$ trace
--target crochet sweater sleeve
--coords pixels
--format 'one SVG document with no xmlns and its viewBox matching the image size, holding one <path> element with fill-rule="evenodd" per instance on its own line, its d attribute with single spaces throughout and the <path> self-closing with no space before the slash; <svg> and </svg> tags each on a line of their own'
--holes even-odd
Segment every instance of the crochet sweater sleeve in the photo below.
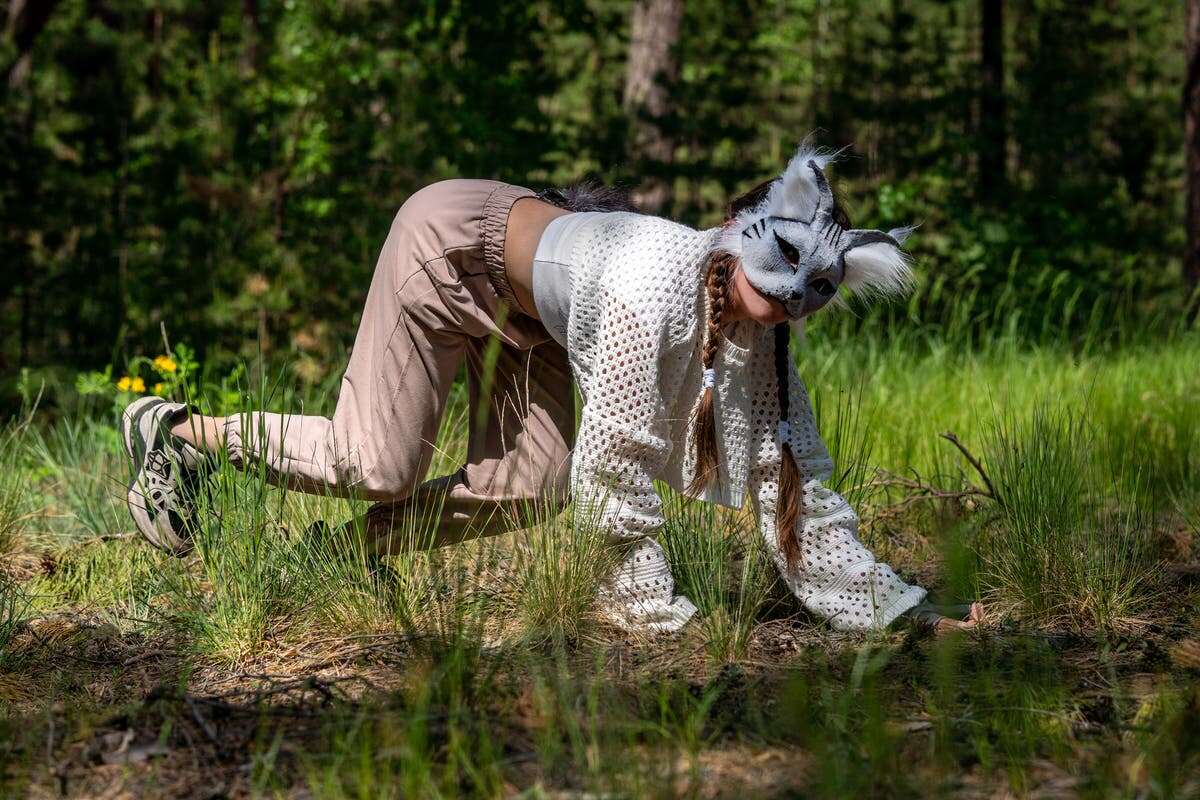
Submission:
<svg viewBox="0 0 1200 800">
<path fill-rule="evenodd" d="M 690 357 L 690 342 L 663 304 L 648 303 L 637 295 L 637 282 L 622 284 L 616 274 L 613 280 L 600 282 L 592 363 L 572 465 L 571 479 L 577 524 L 596 526 L 620 551 L 617 565 L 601 586 L 601 609 L 615 624 L 629 630 L 673 631 L 683 626 L 697 609 L 686 597 L 675 596 L 673 579 L 662 547 L 653 537 L 663 524 L 660 498 L 652 483 L 671 453 L 670 416 L 661 387 L 676 385 Z"/>
<path fill-rule="evenodd" d="M 794 533 L 801 541 L 800 557 L 795 570 L 789 570 L 777 540 L 776 509 L 781 458 L 776 416 L 769 411 L 777 407 L 773 397 L 760 405 L 761 412 L 756 415 L 757 451 L 750 473 L 750 490 L 756 502 L 762 537 L 786 584 L 806 608 L 840 630 L 882 629 L 926 596 L 925 588 L 904 583 L 888 565 L 878 562 L 857 537 L 859 519 L 844 498 L 824 485 L 833 474 L 833 462 L 817 431 L 811 403 L 794 366 L 789 364 L 790 419 L 787 432 L 803 483 L 803 508 Z M 773 369 L 766 363 L 759 365 L 760 374 L 773 375 Z M 759 355 L 766 362 L 771 358 L 769 347 Z"/>
</svg>

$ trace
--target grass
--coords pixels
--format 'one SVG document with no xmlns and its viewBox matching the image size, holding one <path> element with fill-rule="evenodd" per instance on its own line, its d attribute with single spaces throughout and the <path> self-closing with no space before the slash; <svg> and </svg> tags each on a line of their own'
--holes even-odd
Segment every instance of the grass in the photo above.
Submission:
<svg viewBox="0 0 1200 800">
<path fill-rule="evenodd" d="M 8 576 L 0 576 L 0 667 L 4 666 L 10 657 L 11 644 L 24 622 L 28 609 L 28 600 L 21 586 Z"/>
<path fill-rule="evenodd" d="M 612 553 L 586 522 L 532 505 L 512 511 L 515 532 L 430 551 L 404 548 L 380 566 L 368 558 L 361 529 L 339 524 L 362 516 L 366 503 L 279 490 L 264 471 L 217 464 L 191 555 L 173 560 L 133 538 L 121 501 L 127 476 L 111 411 L 95 409 L 12 422 L 0 439 L 0 780 L 10 793 L 163 795 L 200 790 L 265 797 L 634 796 L 996 796 L 1181 797 L 1200 791 L 1197 583 L 1200 445 L 1200 339 L 1193 334 L 1116 346 L 1017 343 L 1006 335 L 953 342 L 926 335 L 865 336 L 845 322 L 813 329 L 797 356 L 838 470 L 832 482 L 860 511 L 863 539 L 879 556 L 944 600 L 985 597 L 994 621 L 983 635 L 934 642 L 901 630 L 867 637 L 836 634 L 804 613 L 777 581 L 748 513 L 705 506 L 664 491 L 665 545 L 679 590 L 699 607 L 696 621 L 676 636 L 642 638 L 607 628 L 591 602 Z M 453 391 L 431 475 L 452 471 L 465 453 L 465 391 Z M 430 519 L 405 519 L 398 538 L 415 544 L 431 534 Z M 292 408 L 299 398 L 262 392 L 248 407 Z M 939 434 L 952 431 L 978 461 L 983 474 Z"/>
<path fill-rule="evenodd" d="M 986 449 L 994 473 L 1001 524 L 988 534 L 981 548 L 985 567 L 983 580 L 1000 602 L 1011 602 L 1022 617 L 1051 625 L 1062 622 L 1086 629 L 1146 624 L 1136 616 L 1145 605 L 1156 564 L 1148 553 L 1154 514 L 1141 500 L 1153 494 L 1127 484 L 1116 461 L 1106 458 L 1087 419 L 1072 409 L 1037 406 L 1028 420 L 999 419 Z"/>
<path fill-rule="evenodd" d="M 524 639 L 530 643 L 558 643 L 580 641 L 597 622 L 593 606 L 598 589 L 607 569 L 613 565 L 615 558 L 594 526 L 577 519 L 573 509 L 554 515 L 550 499 L 522 508 L 520 521 L 513 524 L 524 529 L 515 535 L 503 591 L 497 597 L 498 604 L 507 608 L 519 622 Z"/>
<path fill-rule="evenodd" d="M 676 582 L 676 591 L 688 597 L 697 606 L 707 655 L 716 663 L 736 662 L 746 657 L 753 632 L 761 611 L 770 600 L 770 591 L 776 579 L 759 536 L 745 516 L 727 513 L 711 505 L 693 502 L 671 493 L 665 509 L 666 527 L 663 540 Z"/>
<path fill-rule="evenodd" d="M 123 502 L 126 466 L 118 431 L 110 420 L 85 417 L 64 417 L 50 428 L 31 426 L 27 444 L 28 454 L 37 472 L 53 481 L 52 497 L 62 505 L 49 517 L 52 523 L 45 532 L 67 542 L 77 539 L 81 532 L 91 537 L 102 537 L 127 527 L 127 515 Z"/>
<path fill-rule="evenodd" d="M 12 554 L 18 549 L 33 512 L 26 481 L 27 477 L 21 469 L 22 450 L 27 431 L 29 419 L 11 421 L 0 433 L 0 554 Z"/>
</svg>

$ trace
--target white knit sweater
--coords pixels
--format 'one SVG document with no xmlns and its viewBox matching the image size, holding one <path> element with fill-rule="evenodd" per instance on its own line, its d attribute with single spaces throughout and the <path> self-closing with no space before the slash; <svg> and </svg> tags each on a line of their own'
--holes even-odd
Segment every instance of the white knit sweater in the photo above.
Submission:
<svg viewBox="0 0 1200 800">
<path fill-rule="evenodd" d="M 629 213 L 599 214 L 576 231 L 570 263 L 572 291 L 567 353 L 585 403 L 570 475 L 577 519 L 600 526 L 614 543 L 627 545 L 621 564 L 602 588 L 603 608 L 617 624 L 630 629 L 668 631 L 680 628 L 697 609 L 687 598 L 677 595 L 664 552 L 653 536 L 663 524 L 660 499 L 652 482 L 658 478 L 682 493 L 693 473 L 690 427 L 701 393 L 703 345 L 707 298 L 701 273 L 720 230 L 698 231 L 665 219 Z M 715 398 L 720 474 L 703 499 L 740 508 L 747 493 L 753 499 L 764 542 L 788 586 L 807 608 L 840 630 L 882 628 L 925 597 L 925 589 L 905 584 L 887 565 L 878 562 L 857 538 L 858 518 L 842 497 L 822 485 L 832 474 L 833 463 L 817 432 L 809 398 L 793 364 L 790 368 L 790 443 L 804 479 L 804 517 L 797 523 L 804 547 L 796 571 L 789 571 L 777 543 L 775 524 L 780 454 L 772 330 L 750 320 L 728 326 L 717 355 Z"/>
</svg>

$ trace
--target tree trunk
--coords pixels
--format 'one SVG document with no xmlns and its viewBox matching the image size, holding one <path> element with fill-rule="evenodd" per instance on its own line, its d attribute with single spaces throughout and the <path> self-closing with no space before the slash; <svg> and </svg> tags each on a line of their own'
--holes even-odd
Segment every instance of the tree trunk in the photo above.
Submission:
<svg viewBox="0 0 1200 800">
<path fill-rule="evenodd" d="M 1186 74 L 1183 97 L 1187 192 L 1186 213 L 1186 249 L 1184 257 L 1184 269 L 1185 287 L 1192 302 L 1190 314 L 1194 317 L 1199 309 L 1197 290 L 1200 286 L 1200 0 L 1186 0 Z"/>
<path fill-rule="evenodd" d="M 31 67 L 31 51 L 35 41 L 46 25 L 59 0 L 11 0 L 9 12 L 8 31 L 16 47 L 17 55 L 5 68 L 5 80 L 9 87 L 15 88 L 23 84 L 28 77 Z"/>
<path fill-rule="evenodd" d="M 676 79 L 678 67 L 675 51 L 683 9 L 682 0 L 634 0 L 631 17 L 631 35 L 623 98 L 624 107 L 632 120 L 633 135 L 631 161 L 643 174 L 642 187 L 635 193 L 634 200 L 647 211 L 658 212 L 666 206 L 670 198 L 671 187 L 664 173 L 673 160 L 675 142 L 667 128 L 667 117 L 671 109 L 669 86 Z"/>
<path fill-rule="evenodd" d="M 242 53 L 240 60 L 240 68 L 243 76 L 251 76 L 257 72 L 259 59 L 259 47 L 261 36 L 261 27 L 259 23 L 259 13 L 258 0 L 242 0 L 242 15 L 245 33 Z"/>
<path fill-rule="evenodd" d="M 978 194 L 981 201 L 993 200 L 997 192 L 1003 189 L 1005 183 L 1006 141 L 1006 115 L 1004 91 L 1004 45 L 1003 0 L 981 0 L 981 81 L 978 164 Z"/>
</svg>

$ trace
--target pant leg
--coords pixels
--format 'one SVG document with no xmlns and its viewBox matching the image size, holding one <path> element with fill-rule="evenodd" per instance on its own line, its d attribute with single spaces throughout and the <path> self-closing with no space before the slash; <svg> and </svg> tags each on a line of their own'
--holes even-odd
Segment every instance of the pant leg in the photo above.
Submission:
<svg viewBox="0 0 1200 800">
<path fill-rule="evenodd" d="M 488 274 L 503 266 L 503 243 L 510 206 L 530 190 L 490 181 L 453 180 L 431 185 L 411 196 L 397 215 L 379 260 L 333 418 L 255 413 L 230 417 L 225 428 L 233 462 L 263 461 L 279 482 L 304 490 L 382 500 L 367 514 L 367 533 L 379 553 L 411 547 L 413 532 L 433 531 L 437 545 L 520 526 L 530 503 L 543 503 L 542 512 L 556 511 L 565 500 L 574 427 L 573 386 L 566 354 L 537 321 L 509 310 L 499 297 Z M 453 474 L 416 485 L 429 466 L 448 391 L 464 353 L 468 359 L 472 413 L 467 465 Z"/>
<path fill-rule="evenodd" d="M 551 340 L 528 349 L 506 346 L 493 339 L 469 341 L 466 348 L 471 412 L 467 464 L 452 474 L 426 481 L 405 501 L 375 504 L 366 514 L 365 525 L 371 550 L 383 554 L 450 544 L 483 535 L 493 535 L 530 526 L 536 520 L 557 514 L 568 500 L 570 455 L 574 440 L 574 388 L 565 350 Z"/>
<path fill-rule="evenodd" d="M 476 181 L 456 181 L 429 186 L 410 197 L 397 213 L 378 260 L 333 418 L 259 412 L 235 415 L 226 420 L 227 449 L 233 464 L 263 463 L 276 483 L 305 491 L 390 501 L 408 496 L 428 470 L 445 401 L 470 337 L 488 330 L 461 288 L 450 286 L 444 255 L 449 248 L 479 248 L 478 218 L 491 186 Z"/>
<path fill-rule="evenodd" d="M 525 350 L 503 346 L 492 340 L 468 342 L 466 353 L 471 406 L 475 413 L 471 421 L 467 464 L 464 470 L 464 482 L 480 499 L 497 500 L 553 497 L 563 504 L 569 487 L 570 455 L 574 442 L 575 415 L 573 382 L 566 351 L 552 340 Z"/>
<path fill-rule="evenodd" d="M 425 473 L 432 460 L 440 420 L 464 350 L 464 337 L 426 329 L 408 312 L 403 313 L 383 357 L 387 360 L 386 374 L 393 376 L 373 391 L 401 414 L 389 415 L 367 406 L 370 415 L 364 420 L 355 416 L 357 397 L 342 393 L 332 419 L 317 416 L 254 412 L 227 417 L 225 429 L 231 463 L 243 468 L 247 463 L 263 463 L 272 483 L 305 492 L 380 500 L 406 497 Z M 346 374 L 351 381 L 358 373 L 353 364 Z M 357 427 L 364 422 L 372 427 Z"/>
</svg>

